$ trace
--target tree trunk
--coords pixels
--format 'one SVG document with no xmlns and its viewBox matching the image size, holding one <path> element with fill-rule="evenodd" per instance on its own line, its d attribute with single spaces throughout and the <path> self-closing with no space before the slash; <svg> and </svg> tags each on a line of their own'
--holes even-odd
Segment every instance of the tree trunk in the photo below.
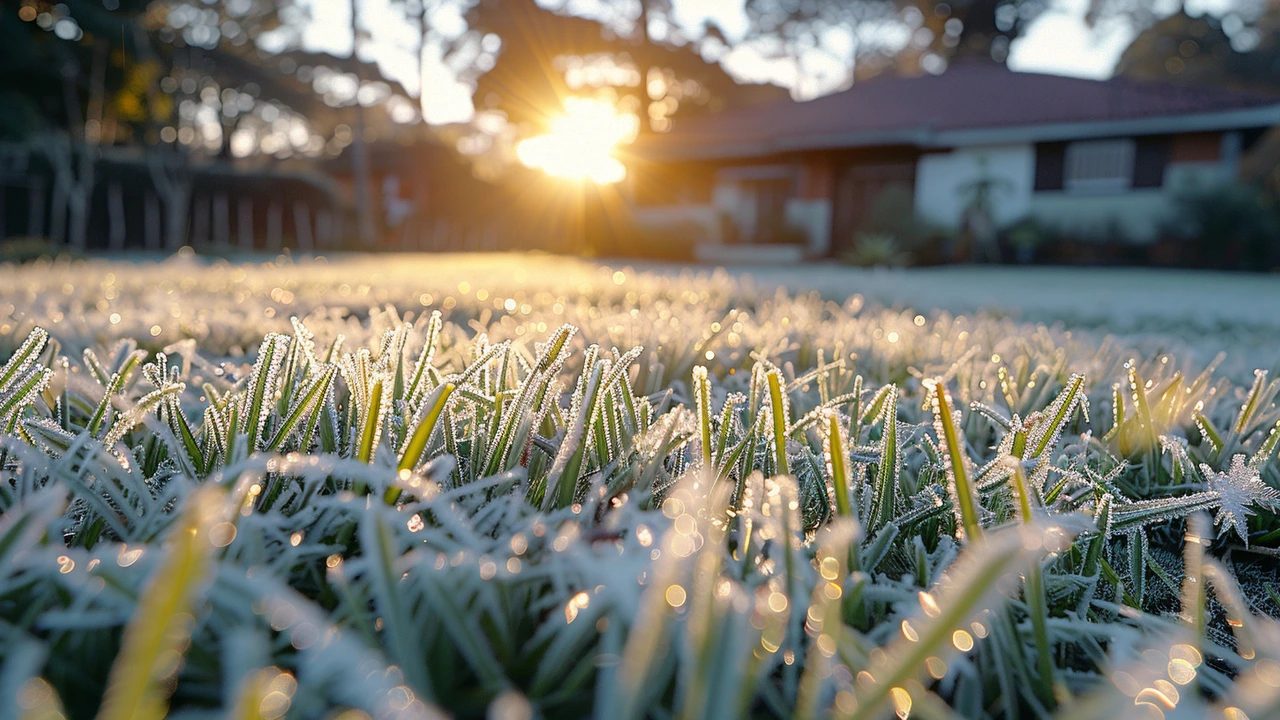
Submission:
<svg viewBox="0 0 1280 720">
<path fill-rule="evenodd" d="M 327 208 L 318 210 L 316 220 L 316 236 L 317 246 L 322 249 L 332 246 L 333 232 L 332 213 Z"/>
<path fill-rule="evenodd" d="M 210 241 L 209 234 L 210 206 L 208 194 L 202 194 L 194 198 L 193 207 L 191 246 L 202 250 L 208 247 Z"/>
<path fill-rule="evenodd" d="M 68 214 L 68 238 L 70 247 L 77 253 L 83 253 L 87 248 L 87 239 L 89 220 L 89 204 L 86 189 L 83 185 L 79 185 L 67 196 Z"/>
<path fill-rule="evenodd" d="M 652 0 L 640 0 L 639 5 L 640 13 L 637 22 L 639 29 L 639 39 L 641 46 L 638 53 L 638 70 L 640 78 L 639 132 L 644 133 L 652 129 L 653 118 L 648 112 L 654 100 L 648 91 L 649 76 L 652 69 L 648 61 L 652 46 L 652 42 L 649 30 L 650 7 Z"/>
<path fill-rule="evenodd" d="M 45 230 L 44 221 L 46 212 L 45 201 L 45 182 L 43 177 L 36 177 L 31 182 L 29 194 L 29 206 L 27 234 L 31 237 L 38 238 L 44 236 Z"/>
<path fill-rule="evenodd" d="M 991 59 L 991 44 L 995 37 L 1000 34 L 996 21 L 996 12 L 1001 0 L 972 0 L 961 16 L 963 27 L 955 53 L 956 58 L 966 57 L 971 58 Z"/>
<path fill-rule="evenodd" d="M 113 182 L 108 187 L 108 198 L 109 248 L 113 251 L 120 251 L 124 249 L 127 231 L 126 218 L 122 188 L 118 182 Z"/>
<path fill-rule="evenodd" d="M 229 200 L 225 192 L 219 192 L 214 196 L 213 205 L 213 242 L 216 247 L 224 251 L 230 247 L 230 215 Z"/>
<path fill-rule="evenodd" d="M 301 251 L 310 252 L 314 250 L 310 218 L 310 207 L 302 201 L 295 201 L 294 206 L 295 239 L 296 248 Z"/>
<path fill-rule="evenodd" d="M 144 199 L 144 244 L 147 251 L 159 251 L 161 247 L 161 223 L 159 202 L 155 193 L 148 190 Z"/>
<path fill-rule="evenodd" d="M 353 104 L 354 114 L 352 152 L 352 168 L 355 193 L 355 203 L 359 226 L 359 238 L 362 245 L 372 245 L 376 239 L 376 229 L 372 206 L 369 165 L 365 143 L 365 128 L 364 109 L 359 100 L 358 95 L 363 77 L 357 51 L 358 47 L 358 13 L 357 0 L 351 0 L 351 27 L 353 46 L 351 55 L 356 72 L 357 84 L 356 97 Z"/>
<path fill-rule="evenodd" d="M 86 115 L 81 114 L 77 82 L 81 75 L 80 66 L 73 55 L 68 55 L 62 74 L 68 125 L 73 137 L 68 138 L 65 147 L 60 147 L 56 182 L 59 190 L 65 195 L 67 218 L 67 240 L 73 251 L 82 252 L 86 249 L 90 209 L 95 183 L 96 163 L 105 95 L 105 71 L 109 47 L 106 41 L 100 39 L 95 42 L 93 60 L 89 80 L 89 101 Z M 56 226 L 60 231 L 62 223 L 60 217 Z"/>
<path fill-rule="evenodd" d="M 282 210 L 278 202 L 272 201 L 268 207 L 267 222 L 267 249 L 272 252 L 279 252 L 282 248 Z"/>
<path fill-rule="evenodd" d="M 254 248 L 254 234 L 253 201 L 249 195 L 239 197 L 237 215 L 237 230 L 239 249 L 246 252 L 251 252 Z"/>
<path fill-rule="evenodd" d="M 55 180 L 53 184 L 53 192 L 52 196 L 49 235 L 50 240 L 56 244 L 61 244 L 66 240 L 67 208 L 68 203 L 65 178 L 61 177 L 61 170 L 55 169 Z"/>
</svg>

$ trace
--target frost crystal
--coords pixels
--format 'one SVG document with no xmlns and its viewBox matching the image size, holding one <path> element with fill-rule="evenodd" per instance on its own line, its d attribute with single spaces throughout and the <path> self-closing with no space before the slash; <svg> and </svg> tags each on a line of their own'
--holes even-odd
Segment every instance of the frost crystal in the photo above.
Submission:
<svg viewBox="0 0 1280 720">
<path fill-rule="evenodd" d="M 1208 480 L 1211 491 L 1217 494 L 1219 503 L 1215 524 L 1220 527 L 1225 524 L 1230 525 L 1247 545 L 1248 539 L 1247 518 L 1255 514 L 1250 506 L 1256 505 L 1271 510 L 1280 510 L 1280 492 L 1263 482 L 1257 469 L 1248 465 L 1243 454 L 1238 454 L 1233 457 L 1227 472 L 1216 472 L 1206 465 L 1201 464 L 1201 471 Z"/>
</svg>

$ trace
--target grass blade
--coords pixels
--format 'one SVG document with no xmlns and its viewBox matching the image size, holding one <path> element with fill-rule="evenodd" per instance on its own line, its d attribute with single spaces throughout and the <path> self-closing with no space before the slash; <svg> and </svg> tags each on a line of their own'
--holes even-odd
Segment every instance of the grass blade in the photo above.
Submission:
<svg viewBox="0 0 1280 720">
<path fill-rule="evenodd" d="M 981 536 L 980 509 L 977 490 L 970 481 L 967 465 L 968 459 L 962 448 L 962 439 L 955 425 L 950 398 L 943 383 L 935 379 L 928 384 L 934 418 L 935 434 L 944 451 L 944 463 L 947 473 L 949 489 L 963 540 L 973 541 Z"/>
<path fill-rule="evenodd" d="M 192 610 L 216 541 L 234 531 L 234 527 L 224 521 L 217 522 L 221 502 L 216 488 L 205 487 L 189 498 L 181 520 L 171 531 L 164 557 L 138 601 L 137 610 L 125 628 L 122 648 L 111 669 L 98 720 L 158 720 L 166 715 L 168 694 L 180 665 L 179 660 L 193 629 Z"/>
</svg>

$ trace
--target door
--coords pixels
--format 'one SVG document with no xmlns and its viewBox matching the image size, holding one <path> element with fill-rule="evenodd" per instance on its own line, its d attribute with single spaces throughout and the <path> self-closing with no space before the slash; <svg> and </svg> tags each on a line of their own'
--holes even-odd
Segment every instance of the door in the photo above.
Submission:
<svg viewBox="0 0 1280 720">
<path fill-rule="evenodd" d="M 915 158 L 906 159 L 878 159 L 859 162 L 855 159 L 837 171 L 832 224 L 831 253 L 837 257 L 853 250 L 856 244 L 856 236 L 874 207 L 877 200 L 888 188 L 896 186 L 914 192 Z"/>
</svg>

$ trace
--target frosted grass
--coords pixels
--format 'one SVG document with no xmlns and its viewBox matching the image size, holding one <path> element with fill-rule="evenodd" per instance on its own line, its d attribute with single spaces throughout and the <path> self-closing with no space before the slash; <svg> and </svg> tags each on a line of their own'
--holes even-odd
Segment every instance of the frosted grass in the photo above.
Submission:
<svg viewBox="0 0 1280 720">
<path fill-rule="evenodd" d="M 28 717 L 165 716 L 322 717 L 343 709 L 374 717 L 484 716 L 715 717 L 1095 716 L 1100 712 L 1267 718 L 1280 702 L 1278 572 L 1280 385 L 1267 367 L 1254 374 L 1204 359 L 1219 350 L 1158 335 L 1105 339 L 1096 331 L 1015 321 L 1006 316 L 875 308 L 863 296 L 769 293 L 729 274 L 676 276 L 540 258 L 364 258 L 243 265 L 178 258 L 161 264 L 82 263 L 6 269 L 8 314 L 0 329 L 14 353 L 0 375 L 0 688 Z"/>
</svg>

